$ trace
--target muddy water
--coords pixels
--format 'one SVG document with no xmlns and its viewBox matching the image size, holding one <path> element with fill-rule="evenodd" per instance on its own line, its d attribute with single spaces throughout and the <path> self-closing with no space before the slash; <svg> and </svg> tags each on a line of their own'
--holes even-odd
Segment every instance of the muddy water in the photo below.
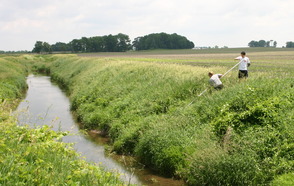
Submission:
<svg viewBox="0 0 294 186">
<path fill-rule="evenodd" d="M 105 153 L 104 145 L 108 138 L 101 138 L 94 130 L 88 134 L 79 131 L 79 127 L 76 123 L 70 111 L 70 104 L 69 100 L 63 91 L 56 85 L 50 81 L 50 77 L 44 76 L 38 76 L 30 75 L 27 79 L 28 89 L 26 97 L 20 104 L 17 109 L 19 125 L 29 125 L 32 127 L 36 127 L 44 125 L 52 126 L 52 130 L 68 131 L 72 134 L 63 138 L 64 142 L 74 143 L 74 149 L 84 157 L 85 157 L 87 161 L 102 165 L 107 170 L 116 171 L 123 175 L 120 177 L 127 183 L 139 185 L 183 185 L 183 182 L 175 180 L 154 175 L 153 173 L 141 167 L 135 166 L 132 158 L 112 155 L 111 157 Z"/>
</svg>

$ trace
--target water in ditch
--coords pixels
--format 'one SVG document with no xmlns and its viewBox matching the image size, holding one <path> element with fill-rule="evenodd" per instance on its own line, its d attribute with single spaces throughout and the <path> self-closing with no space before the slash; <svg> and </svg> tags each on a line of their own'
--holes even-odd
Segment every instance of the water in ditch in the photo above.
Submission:
<svg viewBox="0 0 294 186">
<path fill-rule="evenodd" d="M 183 181 L 174 180 L 170 178 L 165 178 L 154 174 L 149 170 L 138 168 L 130 167 L 130 158 L 126 158 L 118 156 L 109 156 L 105 151 L 104 145 L 107 140 L 106 138 L 102 138 L 95 132 L 91 132 L 87 134 L 80 132 L 79 125 L 76 123 L 70 110 L 70 103 L 68 98 L 66 95 L 58 86 L 51 82 L 50 77 L 46 76 L 39 76 L 31 75 L 27 77 L 28 90 L 25 99 L 20 104 L 17 109 L 19 125 L 28 125 L 32 127 L 36 127 L 44 125 L 52 126 L 52 130 L 69 131 L 71 135 L 64 137 L 62 141 L 69 143 L 74 143 L 74 148 L 81 156 L 86 158 L 87 161 L 102 165 L 107 170 L 119 172 L 122 176 L 121 177 L 126 183 L 130 183 L 138 185 L 183 185 Z"/>
</svg>

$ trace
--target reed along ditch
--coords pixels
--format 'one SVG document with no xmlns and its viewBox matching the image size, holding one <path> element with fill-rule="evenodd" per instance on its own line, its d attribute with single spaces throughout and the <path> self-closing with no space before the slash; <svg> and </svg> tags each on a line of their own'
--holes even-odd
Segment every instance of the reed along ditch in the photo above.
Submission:
<svg viewBox="0 0 294 186">
<path fill-rule="evenodd" d="M 31 75 L 27 77 L 28 90 L 25 98 L 19 105 L 16 111 L 19 125 L 28 125 L 33 128 L 39 127 L 44 125 L 48 125 L 52 127 L 52 130 L 59 131 L 68 131 L 69 135 L 65 136 L 62 140 L 66 143 L 73 143 L 73 148 L 83 157 L 88 161 L 103 166 L 106 170 L 118 172 L 121 176 L 121 179 L 128 183 L 139 185 L 181 185 L 185 184 L 181 181 L 163 177 L 156 175 L 152 171 L 145 169 L 137 163 L 130 157 L 115 155 L 110 155 L 105 149 L 108 139 L 102 137 L 94 131 L 86 133 L 80 130 L 81 125 L 76 122 L 70 110 L 70 102 L 64 91 L 59 88 L 58 85 L 51 81 L 50 76 L 39 76 Z"/>
</svg>

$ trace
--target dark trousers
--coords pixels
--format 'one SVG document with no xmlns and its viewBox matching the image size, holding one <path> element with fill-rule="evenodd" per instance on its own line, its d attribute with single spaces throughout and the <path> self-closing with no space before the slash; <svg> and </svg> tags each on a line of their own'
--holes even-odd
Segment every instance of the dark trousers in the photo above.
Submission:
<svg viewBox="0 0 294 186">
<path fill-rule="evenodd" d="M 239 70 L 238 77 L 239 79 L 243 78 L 247 78 L 248 76 L 248 71 L 246 70 Z"/>
<path fill-rule="evenodd" d="M 219 85 L 213 88 L 216 90 L 220 90 L 224 87 L 222 83 L 221 85 Z"/>
</svg>

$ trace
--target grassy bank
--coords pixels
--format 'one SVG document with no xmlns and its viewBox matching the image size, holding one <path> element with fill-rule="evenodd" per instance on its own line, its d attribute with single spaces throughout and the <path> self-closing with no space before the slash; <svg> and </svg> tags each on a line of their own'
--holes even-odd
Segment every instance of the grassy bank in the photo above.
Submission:
<svg viewBox="0 0 294 186">
<path fill-rule="evenodd" d="M 76 113 L 79 120 L 89 129 L 98 129 L 107 131 L 113 143 L 113 150 L 119 153 L 135 155 L 146 165 L 164 175 L 181 177 L 191 185 L 246 185 L 269 184 L 277 176 L 285 174 L 289 177 L 294 170 L 294 130 L 293 117 L 294 113 L 293 104 L 294 100 L 293 65 L 289 56 L 293 55 L 292 51 L 259 51 L 252 53 L 252 63 L 250 78 L 246 81 L 239 83 L 236 77 L 236 72 L 231 73 L 223 79 L 226 88 L 219 92 L 212 92 L 200 97 L 195 96 L 207 87 L 207 72 L 212 70 L 218 73 L 223 73 L 235 64 L 230 60 L 236 57 L 234 53 L 183 55 L 177 56 L 157 55 L 151 56 L 123 57 L 111 56 L 99 58 L 78 57 L 74 55 L 59 55 L 43 57 L 46 62 L 35 64 L 35 69 L 44 68 L 51 72 L 51 76 L 68 91 L 72 103 L 71 107 Z M 193 100 L 194 104 L 187 106 Z M 172 64 L 175 60 L 178 64 Z"/>
<path fill-rule="evenodd" d="M 10 116 L 12 110 L 16 107 L 23 95 L 26 87 L 25 78 L 29 69 L 31 64 L 39 60 L 30 56 L 1 56 L 0 59 L 0 185 L 124 185 L 117 176 L 112 173 L 106 172 L 97 166 L 91 165 L 83 160 L 80 160 L 75 152 L 70 145 L 63 143 L 58 140 L 66 134 L 52 131 L 49 127 L 44 127 L 37 129 L 31 129 L 27 127 L 21 127 L 16 125 L 16 121 L 14 117 Z"/>
</svg>

